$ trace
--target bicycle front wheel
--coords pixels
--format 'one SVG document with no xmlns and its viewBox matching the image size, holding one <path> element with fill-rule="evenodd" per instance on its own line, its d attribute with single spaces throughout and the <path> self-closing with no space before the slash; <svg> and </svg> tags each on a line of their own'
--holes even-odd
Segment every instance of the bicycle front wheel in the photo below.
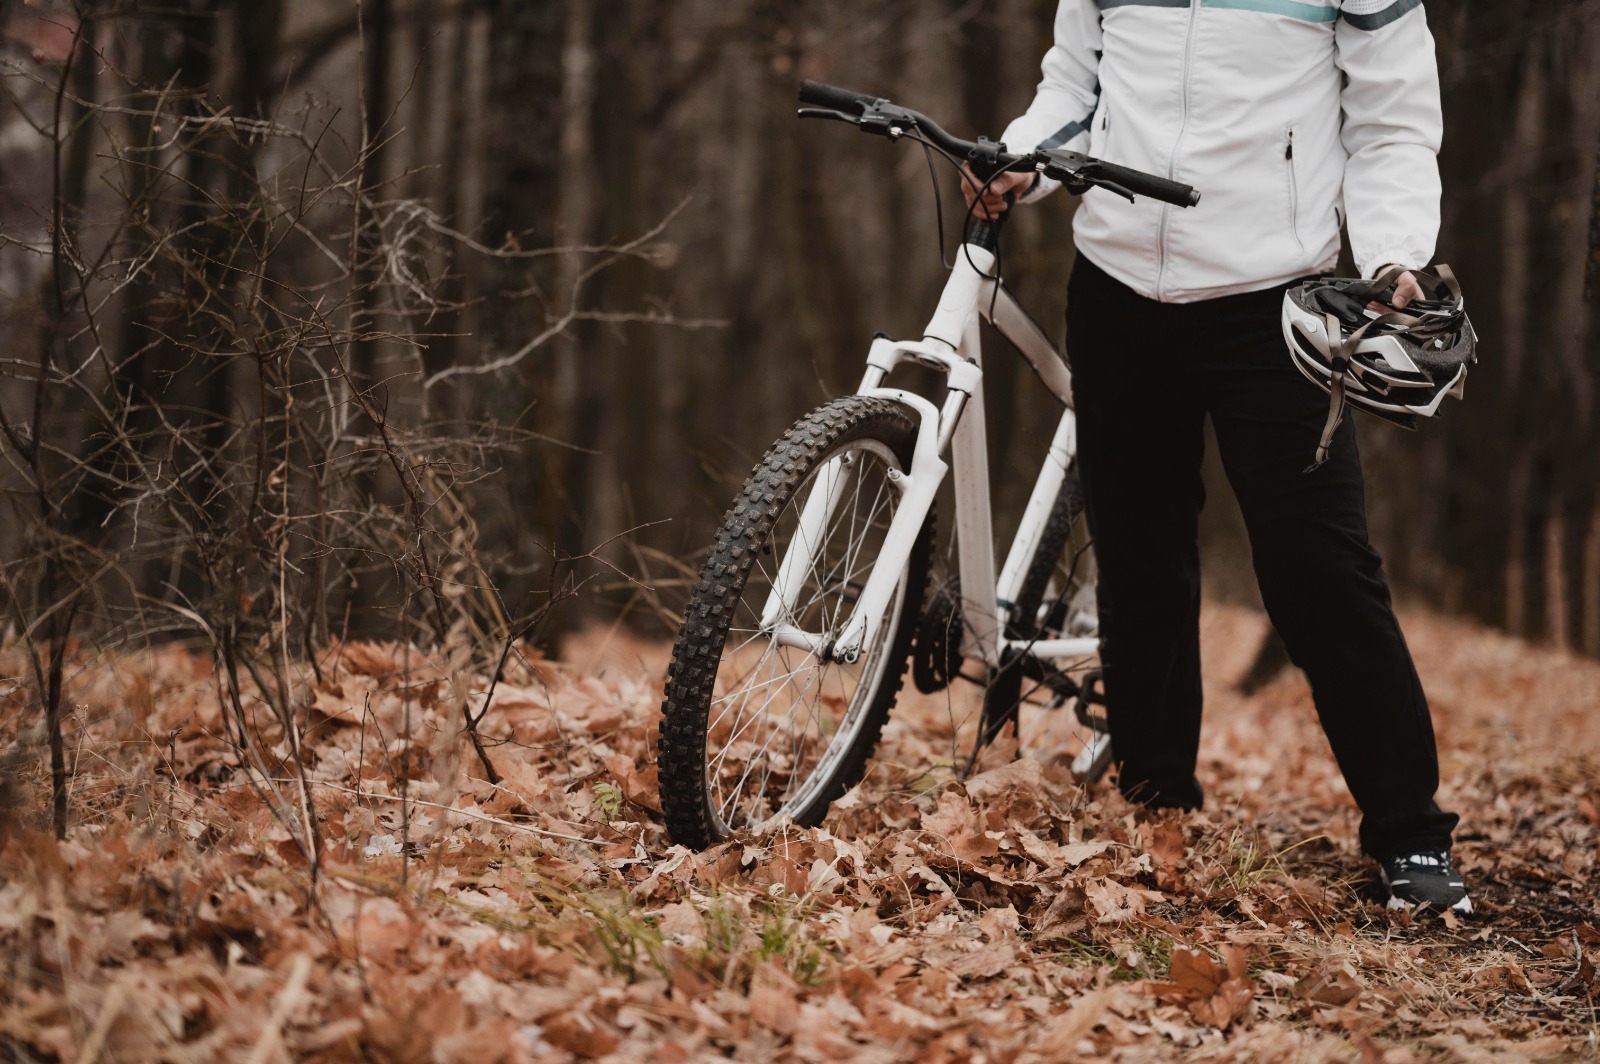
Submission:
<svg viewBox="0 0 1600 1064">
<path fill-rule="evenodd" d="M 851 663 L 830 653 L 882 553 L 889 526 L 902 500 L 898 481 L 911 465 L 918 424 L 903 406 L 888 400 L 856 396 L 830 403 L 802 419 L 769 450 L 726 515 L 689 602 L 667 679 L 658 754 L 660 791 L 667 827 L 675 841 L 698 849 L 784 814 L 802 826 L 820 823 L 830 803 L 860 779 L 900 687 L 921 602 L 930 550 L 930 526 L 925 522 L 874 637 Z M 819 491 L 826 502 L 814 504 L 806 524 L 807 503 Z M 778 628 L 805 638 L 779 638 Z"/>
</svg>

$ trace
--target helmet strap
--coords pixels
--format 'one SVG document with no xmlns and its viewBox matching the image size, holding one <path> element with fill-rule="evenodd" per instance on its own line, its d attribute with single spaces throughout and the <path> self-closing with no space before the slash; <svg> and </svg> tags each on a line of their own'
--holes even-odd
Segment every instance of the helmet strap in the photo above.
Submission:
<svg viewBox="0 0 1600 1064">
<path fill-rule="evenodd" d="M 1354 348 L 1354 342 L 1339 344 L 1331 360 L 1330 399 L 1329 410 L 1316 452 L 1314 462 L 1302 472 L 1309 473 L 1314 471 L 1327 461 L 1334 435 L 1342 422 L 1346 405 L 1345 396 L 1345 377 L 1351 364 L 1349 354 Z M 1339 321 L 1335 315 L 1329 314 L 1327 322 L 1330 338 L 1340 336 Z M 1359 335 L 1352 340 L 1359 342 Z"/>
<path fill-rule="evenodd" d="M 1431 271 L 1394 265 L 1367 282 L 1333 280 L 1328 284 L 1348 297 L 1369 302 L 1406 272 L 1413 274 L 1431 302 L 1413 314 L 1391 307 L 1345 334 L 1341 319 L 1334 313 L 1325 314 L 1327 353 L 1330 371 L 1328 381 L 1329 407 L 1313 463 L 1303 471 L 1310 474 L 1329 459 L 1334 437 L 1343 420 L 1350 383 L 1360 392 L 1388 395 L 1391 387 L 1425 387 L 1423 383 L 1402 379 L 1393 379 L 1356 358 L 1360 344 L 1369 335 L 1404 334 L 1413 345 L 1431 339 L 1440 348 L 1457 327 L 1468 329 L 1460 283 L 1449 266 L 1440 264 Z M 1448 294 L 1448 300 L 1436 299 L 1440 292 Z M 1457 389 L 1464 373 L 1457 372 Z M 1469 352 L 1468 361 L 1477 361 Z"/>
</svg>

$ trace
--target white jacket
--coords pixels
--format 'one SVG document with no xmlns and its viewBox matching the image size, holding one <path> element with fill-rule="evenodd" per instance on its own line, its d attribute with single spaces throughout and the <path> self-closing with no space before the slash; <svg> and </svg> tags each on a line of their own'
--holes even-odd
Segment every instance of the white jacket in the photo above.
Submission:
<svg viewBox="0 0 1600 1064">
<path fill-rule="evenodd" d="M 1004 135 L 1010 151 L 1059 146 L 1191 184 L 1203 193 L 1198 207 L 1182 209 L 1141 197 L 1133 204 L 1103 189 L 1090 190 L 1076 213 L 1073 230 L 1078 249 L 1114 277 L 1151 299 L 1180 303 L 1258 289 L 1335 267 L 1342 223 L 1347 221 L 1356 267 L 1367 277 L 1386 264 L 1425 266 L 1433 256 L 1439 227 L 1441 110 L 1434 44 L 1419 0 L 1061 0 L 1037 98 Z M 1043 181 L 1027 199 L 1044 195 L 1055 183 Z"/>
</svg>

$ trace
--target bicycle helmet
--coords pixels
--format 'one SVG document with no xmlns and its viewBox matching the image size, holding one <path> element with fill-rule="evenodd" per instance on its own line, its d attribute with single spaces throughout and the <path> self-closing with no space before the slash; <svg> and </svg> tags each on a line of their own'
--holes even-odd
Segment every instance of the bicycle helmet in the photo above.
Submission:
<svg viewBox="0 0 1600 1064">
<path fill-rule="evenodd" d="M 1288 289 L 1283 302 L 1282 327 L 1293 362 L 1302 374 L 1331 396 L 1329 413 L 1311 469 L 1323 464 L 1347 402 L 1405 428 L 1416 428 L 1416 418 L 1435 416 L 1445 396 L 1462 397 L 1469 366 L 1476 362 L 1477 337 L 1466 315 L 1459 285 L 1449 266 L 1439 265 L 1434 272 L 1391 267 L 1372 280 L 1326 277 Z M 1426 297 L 1410 301 L 1403 310 L 1369 311 L 1368 303 L 1378 299 L 1405 272 L 1412 273 Z"/>
</svg>

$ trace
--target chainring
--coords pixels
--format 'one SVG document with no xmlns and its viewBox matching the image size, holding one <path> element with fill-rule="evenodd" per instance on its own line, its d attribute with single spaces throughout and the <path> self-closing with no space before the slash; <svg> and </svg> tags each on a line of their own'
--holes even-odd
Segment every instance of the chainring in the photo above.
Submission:
<svg viewBox="0 0 1600 1064">
<path fill-rule="evenodd" d="M 913 678 L 918 690 L 925 694 L 932 694 L 947 688 L 959 674 L 964 660 L 961 652 L 962 634 L 961 596 L 958 577 L 952 576 L 935 587 L 929 597 L 928 604 L 920 619 L 912 656 Z"/>
</svg>

